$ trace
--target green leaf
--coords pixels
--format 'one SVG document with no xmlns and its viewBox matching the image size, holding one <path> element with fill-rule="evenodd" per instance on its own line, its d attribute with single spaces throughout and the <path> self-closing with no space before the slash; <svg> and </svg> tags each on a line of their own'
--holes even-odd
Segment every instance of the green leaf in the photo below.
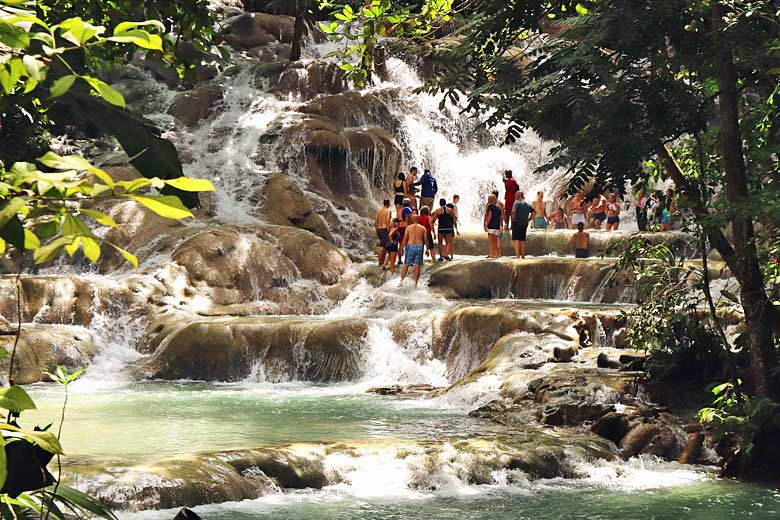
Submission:
<svg viewBox="0 0 780 520">
<path fill-rule="evenodd" d="M 16 413 L 20 413 L 26 410 L 31 410 L 36 409 L 34 402 L 24 389 L 18 386 L 9 387 L 0 389 L 0 408 L 6 409 Z"/>
<path fill-rule="evenodd" d="M 50 220 L 36 225 L 35 232 L 39 238 L 48 239 L 56 235 L 59 230 L 59 223 L 54 220 Z"/>
<path fill-rule="evenodd" d="M 72 239 L 69 243 L 64 246 L 66 251 L 70 257 L 73 257 L 78 250 L 81 243 L 81 237 L 66 237 Z"/>
<path fill-rule="evenodd" d="M 50 98 L 56 98 L 60 97 L 66 93 L 72 86 L 76 80 L 77 76 L 73 75 L 67 75 L 69 76 L 64 76 L 57 79 L 53 82 L 50 91 Z"/>
<path fill-rule="evenodd" d="M 26 228 L 24 229 L 25 243 L 24 248 L 28 250 L 34 250 L 40 247 L 40 241 L 38 237 L 30 230 Z"/>
<path fill-rule="evenodd" d="M 0 430 L 10 431 L 38 446 L 44 450 L 57 455 L 65 455 L 58 439 L 53 433 L 46 431 L 39 431 L 25 430 L 9 424 L 4 424 L 0 423 Z"/>
<path fill-rule="evenodd" d="M 0 488 L 1 490 L 6 481 L 8 472 L 7 461 L 7 456 L 5 448 L 6 443 L 4 438 L 0 435 Z"/>
<path fill-rule="evenodd" d="M 4 44 L 12 49 L 26 49 L 30 43 L 30 33 L 22 27 L 17 26 L 4 21 L 0 25 L 0 43 Z"/>
<path fill-rule="evenodd" d="M 173 179 L 167 180 L 164 183 L 183 191 L 194 192 L 212 192 L 216 190 L 213 185 L 209 180 L 203 179 L 196 179 L 185 177 L 181 177 Z"/>
<path fill-rule="evenodd" d="M 130 263 L 137 269 L 138 267 L 138 261 L 136 257 L 132 254 L 120 247 L 115 244 L 108 242 L 110 246 L 120 253 L 126 261 Z"/>
<path fill-rule="evenodd" d="M 97 263 L 100 256 L 101 251 L 99 243 L 93 238 L 84 237 L 82 240 L 82 247 L 85 257 L 93 263 Z"/>
<path fill-rule="evenodd" d="M 96 26 L 84 21 L 78 17 L 65 20 L 59 24 L 59 28 L 65 31 L 60 35 L 65 39 L 75 44 L 80 46 L 86 43 L 105 32 L 105 28 L 101 26 Z"/>
<path fill-rule="evenodd" d="M 120 43 L 130 43 L 142 48 L 150 50 L 157 50 L 162 51 L 162 38 L 158 35 L 149 33 L 143 30 L 134 30 L 123 33 L 120 35 L 107 38 L 107 40 Z"/>
<path fill-rule="evenodd" d="M 135 200 L 155 213 L 165 218 L 176 219 L 193 218 L 192 214 L 181 202 L 178 197 L 172 196 L 146 196 L 129 194 L 125 196 Z"/>
<path fill-rule="evenodd" d="M 0 237 L 10 244 L 18 250 L 23 250 L 25 243 L 25 237 L 23 224 L 18 217 L 14 215 L 3 227 L 0 227 Z"/>
<path fill-rule="evenodd" d="M 12 199 L 0 209 L 0 228 L 5 226 L 11 219 L 17 215 L 26 204 L 26 200 L 21 197 L 16 197 Z"/>
<path fill-rule="evenodd" d="M 160 32 L 165 32 L 165 27 L 163 23 L 158 20 L 150 20 L 142 22 L 134 22 L 130 21 L 124 22 L 119 23 L 114 30 L 114 35 L 117 36 L 129 32 L 133 31 L 139 27 L 150 26 L 156 27 Z"/>
<path fill-rule="evenodd" d="M 72 239 L 68 237 L 61 237 L 54 240 L 48 244 L 35 250 L 33 254 L 34 260 L 37 265 L 48 263 L 57 258 L 65 245 L 70 244 Z"/>
<path fill-rule="evenodd" d="M 93 514 L 101 518 L 109 520 L 116 520 L 116 516 L 109 510 L 100 505 L 98 502 L 85 494 L 60 482 L 57 488 L 57 498 L 65 503 L 76 507 L 82 510 Z M 54 492 L 54 486 L 50 486 L 47 491 Z"/>
<path fill-rule="evenodd" d="M 6 243 L 4 239 L 0 238 L 0 255 L 2 255 L 5 253 L 6 249 Z"/>
<path fill-rule="evenodd" d="M 62 226 L 62 232 L 63 236 L 67 236 L 94 237 L 93 233 L 86 224 L 77 217 L 69 213 L 65 215 Z"/>
<path fill-rule="evenodd" d="M 95 92 L 104 100 L 110 104 L 118 107 L 125 108 L 125 101 L 122 95 L 116 90 L 101 80 L 90 76 L 81 76 L 79 77 L 88 83 Z"/>
<path fill-rule="evenodd" d="M 106 214 L 96 210 L 86 209 L 83 208 L 78 211 L 87 215 L 101 225 L 106 227 L 117 228 L 119 227 L 112 217 Z"/>
</svg>

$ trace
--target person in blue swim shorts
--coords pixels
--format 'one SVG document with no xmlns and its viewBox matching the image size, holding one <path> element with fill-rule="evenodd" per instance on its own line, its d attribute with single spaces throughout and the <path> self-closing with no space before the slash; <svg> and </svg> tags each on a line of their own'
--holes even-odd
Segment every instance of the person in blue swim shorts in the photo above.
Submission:
<svg viewBox="0 0 780 520">
<path fill-rule="evenodd" d="M 405 262 L 402 269 L 399 287 L 401 287 L 408 272 L 410 266 L 414 267 L 415 288 L 417 288 L 424 257 L 424 246 L 428 240 L 428 234 L 426 228 L 419 224 L 419 218 L 415 213 L 411 217 L 411 224 L 407 226 L 403 239 L 402 246 L 405 250 Z M 432 244 L 428 243 L 428 247 L 432 247 Z"/>
</svg>

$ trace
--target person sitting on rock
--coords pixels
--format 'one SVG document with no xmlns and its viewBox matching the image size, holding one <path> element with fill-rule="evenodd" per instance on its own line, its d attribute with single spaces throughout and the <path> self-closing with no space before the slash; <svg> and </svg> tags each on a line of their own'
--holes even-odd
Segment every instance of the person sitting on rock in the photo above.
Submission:
<svg viewBox="0 0 780 520">
<path fill-rule="evenodd" d="M 577 224 L 577 232 L 571 237 L 570 243 L 575 247 L 575 258 L 589 258 L 590 235 L 584 231 L 584 223 L 581 222 Z"/>
<path fill-rule="evenodd" d="M 401 247 L 405 252 L 405 261 L 401 273 L 401 278 L 398 287 L 402 286 L 410 265 L 414 267 L 414 272 L 415 282 L 414 287 L 417 288 L 424 256 L 424 246 L 428 240 L 428 236 L 426 228 L 418 223 L 418 215 L 414 214 L 411 217 L 411 222 L 406 229 Z"/>
<path fill-rule="evenodd" d="M 375 227 L 379 243 L 378 246 L 378 263 L 381 268 L 385 263 L 385 257 L 387 252 L 385 247 L 388 241 L 388 232 L 392 218 L 392 211 L 390 208 L 390 201 L 386 198 L 383 202 L 383 206 L 378 209 L 375 220 Z"/>
</svg>

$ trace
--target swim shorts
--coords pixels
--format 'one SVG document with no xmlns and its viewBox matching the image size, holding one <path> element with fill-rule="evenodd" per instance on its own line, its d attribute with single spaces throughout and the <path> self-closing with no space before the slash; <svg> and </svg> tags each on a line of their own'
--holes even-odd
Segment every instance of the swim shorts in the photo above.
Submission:
<svg viewBox="0 0 780 520">
<path fill-rule="evenodd" d="M 594 214 L 594 220 L 598 220 L 598 221 L 602 222 L 606 221 L 607 217 L 606 213 L 602 213 L 604 212 L 600 213 Z"/>
<path fill-rule="evenodd" d="M 589 256 L 589 251 L 586 249 L 576 249 L 575 253 L 575 257 L 578 258 L 588 258 Z"/>
<path fill-rule="evenodd" d="M 580 223 L 586 223 L 586 218 L 584 214 L 578 213 L 576 213 L 572 215 L 571 221 L 573 225 L 573 227 Z"/>
<path fill-rule="evenodd" d="M 407 245 L 405 248 L 405 265 L 422 265 L 424 256 L 424 249 L 422 244 L 416 244 L 414 245 Z"/>
<path fill-rule="evenodd" d="M 607 222 L 609 224 L 615 224 L 620 222 L 620 218 L 618 217 L 608 217 Z"/>
<path fill-rule="evenodd" d="M 543 217 L 535 217 L 534 220 L 535 228 L 538 229 L 547 229 L 548 226 L 547 219 Z"/>
<path fill-rule="evenodd" d="M 378 239 L 379 241 L 379 247 L 380 247 L 384 248 L 389 240 L 389 230 L 386 228 L 376 229 Z"/>
<path fill-rule="evenodd" d="M 527 223 L 524 225 L 518 225 L 517 223 L 513 223 L 512 232 L 512 241 L 525 241 L 527 236 Z"/>
</svg>

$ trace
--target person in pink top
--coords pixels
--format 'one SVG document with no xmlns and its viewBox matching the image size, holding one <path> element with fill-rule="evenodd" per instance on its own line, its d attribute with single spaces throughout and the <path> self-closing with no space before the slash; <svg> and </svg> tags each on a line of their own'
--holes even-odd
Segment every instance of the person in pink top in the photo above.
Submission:
<svg viewBox="0 0 780 520">
<path fill-rule="evenodd" d="M 519 191 L 519 187 L 515 179 L 513 179 L 513 171 L 507 170 L 504 174 L 505 197 L 504 206 L 504 213 L 503 217 L 504 223 L 504 227 L 508 229 L 508 224 L 511 217 L 512 210 L 515 200 L 516 193 Z"/>
</svg>

